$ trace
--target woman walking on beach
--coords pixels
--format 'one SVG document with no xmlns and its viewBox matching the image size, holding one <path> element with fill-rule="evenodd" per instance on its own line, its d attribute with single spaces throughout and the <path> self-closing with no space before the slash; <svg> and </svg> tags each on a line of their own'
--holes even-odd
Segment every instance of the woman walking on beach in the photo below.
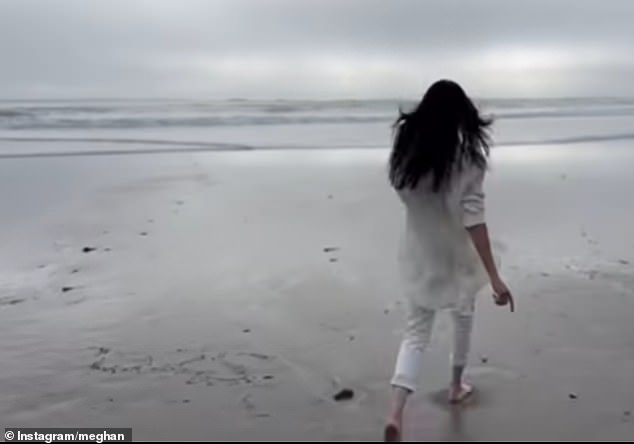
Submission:
<svg viewBox="0 0 634 444">
<path fill-rule="evenodd" d="M 468 357 L 476 294 L 489 282 L 493 290 L 494 300 L 498 305 L 508 305 L 514 311 L 512 296 L 499 274 L 492 254 L 485 217 L 483 182 L 488 162 L 489 142 L 488 131 L 491 121 L 484 119 L 459 85 L 451 81 L 441 80 L 431 86 L 416 109 L 410 113 L 401 113 L 395 125 L 395 138 L 390 160 L 389 180 L 406 208 L 406 227 L 399 260 L 405 292 L 409 303 L 407 326 L 400 348 L 392 381 L 392 406 L 384 432 L 385 441 L 400 441 L 403 413 L 407 399 L 416 389 L 422 362 L 422 355 L 429 342 L 437 311 L 447 309 L 451 312 L 454 324 L 451 383 L 449 389 L 448 402 L 458 404 L 472 396 L 473 388 L 462 380 Z"/>
</svg>

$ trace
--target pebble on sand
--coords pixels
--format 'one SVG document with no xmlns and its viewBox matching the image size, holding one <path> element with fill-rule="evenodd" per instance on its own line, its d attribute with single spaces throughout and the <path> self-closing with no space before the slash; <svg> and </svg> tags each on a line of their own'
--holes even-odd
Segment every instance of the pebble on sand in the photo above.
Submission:
<svg viewBox="0 0 634 444">
<path fill-rule="evenodd" d="M 334 252 L 339 250 L 339 247 L 326 247 L 322 250 L 326 253 Z"/>
<path fill-rule="evenodd" d="M 148 232 L 140 232 L 139 235 L 142 236 L 147 236 L 148 234 Z"/>
<path fill-rule="evenodd" d="M 569 398 L 574 400 L 578 399 L 578 395 L 575 393 L 570 393 L 569 396 Z"/>
<path fill-rule="evenodd" d="M 630 263 L 630 262 L 624 259 L 619 259 L 618 262 L 623 265 L 629 265 Z"/>
<path fill-rule="evenodd" d="M 350 389 L 346 388 L 344 389 L 343 389 L 333 396 L 333 399 L 338 402 L 347 401 L 353 399 L 354 395 L 354 391 Z"/>
<path fill-rule="evenodd" d="M 487 356 L 481 356 L 480 359 L 481 363 L 485 364 L 488 363 L 489 359 Z"/>
<path fill-rule="evenodd" d="M 69 286 L 64 286 L 66 287 L 62 287 L 62 292 L 64 293 L 69 292 L 75 289 L 73 288 L 75 287 Z"/>
<path fill-rule="evenodd" d="M 252 331 L 249 329 L 243 329 L 243 333 L 247 334 L 245 333 L 249 333 Z"/>
<path fill-rule="evenodd" d="M 84 253 L 89 253 L 97 250 L 97 248 L 88 246 L 87 246 L 82 249 L 83 254 Z"/>
<path fill-rule="evenodd" d="M 25 301 L 25 299 L 22 299 L 18 298 L 16 299 L 12 299 L 7 302 L 8 305 L 16 305 Z M 2 305 L 4 305 L 3 303 Z"/>
</svg>

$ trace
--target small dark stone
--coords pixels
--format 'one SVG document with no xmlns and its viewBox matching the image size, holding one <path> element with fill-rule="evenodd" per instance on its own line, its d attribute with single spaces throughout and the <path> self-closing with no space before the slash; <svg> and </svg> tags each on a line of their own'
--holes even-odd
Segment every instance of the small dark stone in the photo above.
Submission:
<svg viewBox="0 0 634 444">
<path fill-rule="evenodd" d="M 623 259 L 619 259 L 618 262 L 623 265 L 628 265 L 631 263 L 628 261 Z"/>
<path fill-rule="evenodd" d="M 42 264 L 40 266 L 39 264 L 37 268 L 39 269 L 42 269 L 46 267 L 46 265 Z"/>
<path fill-rule="evenodd" d="M 82 249 L 83 254 L 84 253 L 89 253 L 97 250 L 97 248 L 93 247 L 92 247 L 87 246 Z"/>
<path fill-rule="evenodd" d="M 9 305 L 16 305 L 25 301 L 25 299 L 21 299 L 19 298 L 17 299 L 13 299 L 9 301 L 8 302 Z"/>
<path fill-rule="evenodd" d="M 114 398 L 109 398 L 108 401 L 110 402 L 114 402 Z"/>
<path fill-rule="evenodd" d="M 62 292 L 64 293 L 69 292 L 75 289 L 73 288 L 75 287 L 69 286 L 64 286 L 66 287 L 62 287 Z"/>
<path fill-rule="evenodd" d="M 354 341 L 356 339 L 354 335 L 350 335 L 352 336 L 349 336 L 348 340 L 350 341 Z"/>
<path fill-rule="evenodd" d="M 73 269 L 71 272 L 71 274 L 75 274 L 79 272 L 79 269 Z"/>
<path fill-rule="evenodd" d="M 267 375 L 262 378 L 265 380 L 271 380 L 275 378 L 271 375 Z"/>
<path fill-rule="evenodd" d="M 323 250 L 325 253 L 334 252 L 339 250 L 339 247 L 325 247 Z"/>
<path fill-rule="evenodd" d="M 90 365 L 90 369 L 95 370 L 100 370 L 102 367 L 102 361 L 95 361 Z"/>
<path fill-rule="evenodd" d="M 185 405 L 186 404 L 192 402 L 188 399 L 186 399 L 182 401 Z"/>
<path fill-rule="evenodd" d="M 333 399 L 338 402 L 347 401 L 353 399 L 354 395 L 354 391 L 346 388 L 347 389 L 343 389 L 333 396 Z"/>
<path fill-rule="evenodd" d="M 545 272 L 543 272 L 542 271 L 541 276 L 546 277 L 550 277 L 550 274 Z"/>
<path fill-rule="evenodd" d="M 485 364 L 488 363 L 489 359 L 487 356 L 481 356 L 480 359 L 481 363 Z"/>
<path fill-rule="evenodd" d="M 245 329 L 244 328 L 243 333 L 249 333 L 252 331 L 249 329 Z"/>
<path fill-rule="evenodd" d="M 569 396 L 569 398 L 574 400 L 578 399 L 578 395 L 574 393 L 570 393 Z"/>
<path fill-rule="evenodd" d="M 336 258 L 331 258 L 329 261 L 332 263 L 334 263 L 338 261 L 338 259 Z"/>
<path fill-rule="evenodd" d="M 146 232 L 142 232 L 138 234 L 140 234 L 140 236 L 146 236 L 149 234 Z"/>
</svg>

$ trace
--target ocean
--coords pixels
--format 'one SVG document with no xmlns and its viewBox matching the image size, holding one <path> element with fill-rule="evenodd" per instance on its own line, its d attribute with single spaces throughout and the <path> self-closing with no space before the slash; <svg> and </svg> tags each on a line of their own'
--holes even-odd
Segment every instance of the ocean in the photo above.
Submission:
<svg viewBox="0 0 634 444">
<path fill-rule="evenodd" d="M 263 101 L 239 99 L 223 100 L 148 99 L 144 100 L 52 100 L 0 101 L 0 157 L 13 157 L 116 154 L 124 153 L 133 154 L 190 151 L 289 149 L 389 148 L 391 140 L 391 125 L 400 109 L 408 110 L 416 103 L 396 100 L 283 100 Z M 495 118 L 494 139 L 496 145 L 522 145 L 580 143 L 587 141 L 634 139 L 634 99 L 594 98 L 567 98 L 563 99 L 482 99 L 477 101 L 483 112 Z"/>
</svg>

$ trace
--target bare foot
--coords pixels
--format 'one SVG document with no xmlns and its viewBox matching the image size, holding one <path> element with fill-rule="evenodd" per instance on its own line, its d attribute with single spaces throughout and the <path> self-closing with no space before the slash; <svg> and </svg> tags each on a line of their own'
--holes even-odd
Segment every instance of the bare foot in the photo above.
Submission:
<svg viewBox="0 0 634 444">
<path fill-rule="evenodd" d="M 401 425 L 400 421 L 395 420 L 391 420 L 385 427 L 384 432 L 384 442 L 401 442 Z"/>
<path fill-rule="evenodd" d="M 449 390 L 449 404 L 461 404 L 469 400 L 473 396 L 475 388 L 472 386 L 464 383 L 459 386 L 451 386 Z"/>
</svg>

